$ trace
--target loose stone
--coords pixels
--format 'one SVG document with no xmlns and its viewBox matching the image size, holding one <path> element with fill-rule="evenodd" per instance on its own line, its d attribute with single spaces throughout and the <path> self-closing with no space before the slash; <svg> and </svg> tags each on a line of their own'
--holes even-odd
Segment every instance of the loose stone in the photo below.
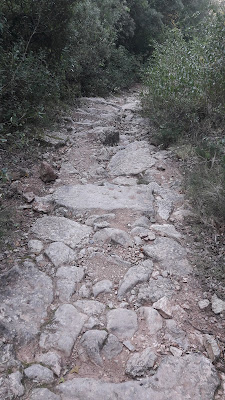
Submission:
<svg viewBox="0 0 225 400">
<path fill-rule="evenodd" d="M 216 361 L 220 356 L 220 354 L 221 352 L 216 340 L 213 336 L 209 335 L 204 335 L 204 344 L 207 351 L 208 355 L 212 362 Z"/>
<path fill-rule="evenodd" d="M 45 251 L 45 253 L 55 267 L 58 267 L 64 264 L 68 264 L 76 259 L 76 254 L 72 249 L 61 242 L 54 242 L 49 245 Z"/>
<path fill-rule="evenodd" d="M 113 359 L 114 358 L 119 354 L 122 352 L 123 348 L 122 344 L 121 344 L 116 336 L 112 334 L 109 334 L 107 339 L 105 343 L 102 351 L 105 357 L 109 360 Z"/>
<path fill-rule="evenodd" d="M 25 376 L 35 382 L 40 383 L 51 383 L 54 379 L 53 372 L 49 369 L 39 364 L 35 364 L 25 369 L 24 372 Z"/>
<path fill-rule="evenodd" d="M 92 330 L 85 332 L 83 336 L 82 335 L 81 343 L 84 348 L 85 349 L 88 356 L 93 363 L 100 366 L 103 366 L 103 362 L 101 356 L 100 357 L 100 352 L 107 337 L 107 332 L 102 330 L 103 331 L 95 330 Z"/>
<path fill-rule="evenodd" d="M 99 294 L 104 293 L 110 293 L 112 289 L 112 282 L 108 280 L 104 280 L 97 282 L 93 287 L 93 291 L 94 297 L 97 297 Z"/>
<path fill-rule="evenodd" d="M 133 378 L 142 376 L 146 375 L 149 370 L 154 366 L 156 359 L 157 358 L 155 354 L 151 349 L 152 348 L 146 348 L 143 352 L 132 355 L 129 359 L 126 365 L 126 371 L 125 369 L 126 374 L 132 377 Z"/>
</svg>

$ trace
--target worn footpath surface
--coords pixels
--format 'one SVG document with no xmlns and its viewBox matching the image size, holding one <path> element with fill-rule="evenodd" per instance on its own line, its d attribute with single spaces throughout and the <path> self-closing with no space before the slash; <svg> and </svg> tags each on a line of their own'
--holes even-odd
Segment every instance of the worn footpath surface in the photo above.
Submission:
<svg viewBox="0 0 225 400">
<path fill-rule="evenodd" d="M 27 245 L 23 259 L 1 275 L 0 332 L 0 399 L 59 400 L 203 400 L 224 399 L 225 374 L 216 367 L 222 353 L 221 342 L 208 329 L 198 329 L 193 321 L 217 323 L 217 331 L 222 338 L 225 303 L 214 294 L 203 292 L 194 277 L 194 267 L 189 260 L 190 253 L 182 229 L 182 220 L 189 212 L 181 188 L 182 177 L 174 165 L 169 152 L 160 150 L 149 144 L 149 122 L 141 117 L 138 94 L 134 91 L 117 97 L 81 99 L 80 109 L 75 109 L 70 118 L 65 118 L 65 129 L 58 133 L 49 133 L 44 140 L 56 147 L 61 161 L 58 179 L 46 185 L 46 195 L 34 197 L 28 190 L 24 195 L 28 206 L 37 212 L 37 217 L 27 233 Z"/>
</svg>

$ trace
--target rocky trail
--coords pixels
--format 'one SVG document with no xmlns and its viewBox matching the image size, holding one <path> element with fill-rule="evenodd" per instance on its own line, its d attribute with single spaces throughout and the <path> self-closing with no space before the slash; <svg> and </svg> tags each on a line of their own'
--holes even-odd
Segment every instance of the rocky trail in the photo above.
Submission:
<svg viewBox="0 0 225 400">
<path fill-rule="evenodd" d="M 190 213 L 182 192 L 182 177 L 168 151 L 158 149 L 149 143 L 149 123 L 141 116 L 138 92 L 134 90 L 117 97 L 81 99 L 80 108 L 74 110 L 72 116 L 65 119 L 65 128 L 61 133 L 46 133 L 45 141 L 56 149 L 55 166 L 60 163 L 58 178 L 48 165 L 50 152 L 45 154 L 45 161 L 42 166 L 42 178 L 45 182 L 45 193 L 36 197 L 27 189 L 24 193 L 27 208 L 35 211 L 36 218 L 26 235 L 27 244 L 22 261 L 1 275 L 0 333 L 0 400 L 45 400 L 225 400 L 225 375 L 217 366 L 217 361 L 221 359 L 224 343 L 214 336 L 211 326 L 217 326 L 218 337 L 223 337 L 225 303 L 214 294 L 203 292 L 194 275 L 194 267 L 188 259 L 192 251 L 187 245 L 182 227 L 184 217 Z"/>
</svg>

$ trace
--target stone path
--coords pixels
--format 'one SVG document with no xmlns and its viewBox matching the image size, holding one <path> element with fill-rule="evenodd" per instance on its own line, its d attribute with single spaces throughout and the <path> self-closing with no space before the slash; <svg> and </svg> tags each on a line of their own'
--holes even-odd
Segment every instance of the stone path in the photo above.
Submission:
<svg viewBox="0 0 225 400">
<path fill-rule="evenodd" d="M 223 384 L 224 375 L 219 375 L 213 363 L 220 355 L 220 349 L 215 338 L 211 335 L 200 332 L 188 324 L 190 309 L 186 302 L 188 296 L 193 296 L 200 314 L 210 305 L 210 300 L 202 298 L 202 293 L 192 293 L 192 267 L 188 260 L 188 250 L 185 246 L 185 239 L 177 227 L 187 213 L 181 188 L 181 176 L 174 166 L 167 151 L 160 151 L 148 143 L 148 123 L 139 113 L 140 105 L 136 92 L 118 97 L 82 99 L 81 105 L 66 122 L 69 133 L 50 135 L 45 139 L 57 146 L 65 145 L 64 157 L 58 179 L 50 186 L 49 195 L 36 199 L 37 207 L 43 207 L 44 215 L 36 220 L 30 230 L 26 258 L 22 265 L 16 265 L 1 277 L 0 331 L 3 337 L 0 346 L 0 399 L 47 400 L 194 400 L 224 399 Z M 224 310 L 224 303 L 214 296 L 212 300 L 214 311 L 221 314 Z"/>
</svg>

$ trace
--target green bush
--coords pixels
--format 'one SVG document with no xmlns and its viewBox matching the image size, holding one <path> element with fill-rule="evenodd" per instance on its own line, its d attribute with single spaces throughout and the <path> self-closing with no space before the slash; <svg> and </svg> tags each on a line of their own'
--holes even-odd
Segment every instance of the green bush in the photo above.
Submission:
<svg viewBox="0 0 225 400">
<path fill-rule="evenodd" d="M 156 124 L 161 132 L 166 131 L 167 135 L 174 139 L 182 133 L 191 136 L 204 133 L 208 125 L 220 126 L 223 123 L 225 115 L 224 111 L 225 89 L 225 49 L 224 36 L 225 32 L 224 13 L 219 14 L 212 14 L 201 26 L 199 32 L 195 32 L 194 37 L 187 39 L 179 29 L 175 28 L 168 32 L 166 40 L 163 44 L 156 44 L 156 48 L 145 73 L 144 82 L 146 89 L 143 99 L 143 104 L 146 112 Z"/>
</svg>

